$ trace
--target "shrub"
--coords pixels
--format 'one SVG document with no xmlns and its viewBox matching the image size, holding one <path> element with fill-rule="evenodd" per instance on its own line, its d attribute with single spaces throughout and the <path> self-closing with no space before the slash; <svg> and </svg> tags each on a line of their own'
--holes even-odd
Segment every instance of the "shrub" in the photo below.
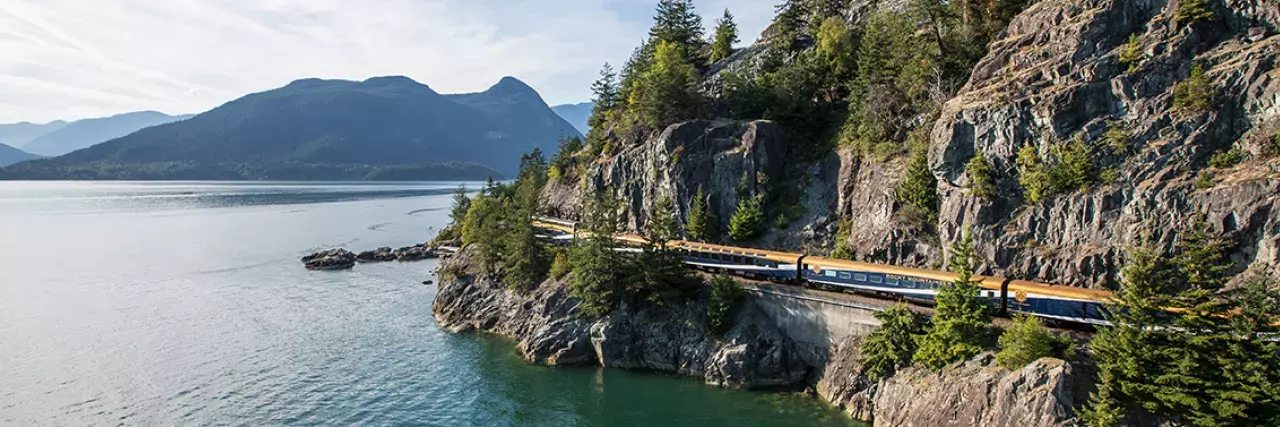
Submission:
<svg viewBox="0 0 1280 427">
<path fill-rule="evenodd" d="M 1278 130 L 1274 138 L 1268 141 L 1263 141 L 1261 155 L 1269 157 L 1280 156 L 1280 130 Z"/>
<path fill-rule="evenodd" d="M 1214 187 L 1216 184 L 1216 180 L 1213 172 L 1206 170 L 1202 170 L 1198 175 L 1196 181 L 1194 182 L 1194 186 L 1199 189 L 1206 189 Z"/>
<path fill-rule="evenodd" d="M 1120 155 L 1124 155 L 1129 153 L 1133 147 L 1129 136 L 1120 123 L 1116 122 L 1112 122 L 1108 124 L 1108 129 L 1103 136 L 1103 140 L 1108 148 L 1113 154 Z"/>
<path fill-rule="evenodd" d="M 1137 71 L 1140 62 L 1142 58 L 1142 54 L 1138 36 L 1134 34 L 1130 36 L 1128 42 L 1120 53 L 1119 57 L 1119 61 L 1122 66 L 1126 67 L 1126 72 L 1131 73 Z"/>
<path fill-rule="evenodd" d="M 979 153 L 972 157 L 966 165 L 966 172 L 969 176 L 970 180 L 970 189 L 972 196 L 990 199 L 996 196 L 998 189 L 995 182 L 995 170 L 982 153 Z"/>
<path fill-rule="evenodd" d="M 1096 168 L 1094 164 L 1094 155 L 1092 147 L 1085 143 L 1082 138 L 1078 137 L 1059 149 L 1059 163 L 1051 175 L 1055 190 L 1063 192 L 1086 190 L 1096 182 Z"/>
<path fill-rule="evenodd" d="M 951 248 L 951 271 L 958 276 L 953 284 L 939 286 L 936 298 L 936 312 L 926 333 L 915 337 L 918 350 L 913 357 L 914 362 L 934 369 L 938 369 L 954 361 L 968 359 L 982 351 L 982 340 L 986 332 L 986 326 L 990 319 L 989 308 L 981 297 L 977 282 L 972 280 L 973 266 L 973 247 L 970 233 L 966 230 L 959 241 Z"/>
<path fill-rule="evenodd" d="M 1000 366 L 1010 369 L 1017 369 L 1041 358 L 1052 357 L 1069 358 L 1074 351 L 1074 341 L 1069 338 L 1057 335 L 1045 328 L 1038 317 L 1027 315 L 1018 315 L 1015 319 L 1013 325 L 1005 330 L 998 340 L 1001 349 L 995 359 Z"/>
<path fill-rule="evenodd" d="M 1200 22 L 1212 20 L 1215 17 L 1208 3 L 1209 0 L 1180 0 L 1178 7 L 1175 13 L 1174 21 L 1180 25 L 1188 25 Z"/>
<path fill-rule="evenodd" d="M 729 235 L 733 240 L 742 241 L 749 240 L 758 237 L 764 233 L 764 223 L 762 207 L 762 199 L 759 195 L 755 197 L 745 198 L 740 199 L 737 209 L 730 220 L 729 229 Z"/>
<path fill-rule="evenodd" d="M 896 196 L 910 215 L 920 218 L 922 222 L 929 224 L 936 223 L 938 213 L 939 197 L 937 193 L 937 182 L 928 164 L 927 152 L 923 147 L 915 148 L 907 168 L 906 176 L 897 189 Z"/>
<path fill-rule="evenodd" d="M 1215 95 L 1213 85 L 1204 74 L 1203 66 L 1197 65 L 1192 69 L 1191 75 L 1184 81 L 1175 84 L 1173 91 L 1175 108 L 1198 114 L 1206 113 L 1212 109 Z"/>
<path fill-rule="evenodd" d="M 1036 203 L 1048 196 L 1052 193 L 1052 185 L 1047 168 L 1035 145 L 1027 145 L 1020 149 L 1016 161 L 1019 167 L 1019 182 L 1024 191 L 1024 198 L 1031 203 Z"/>
<path fill-rule="evenodd" d="M 841 242 L 836 245 L 836 247 L 829 256 L 836 259 L 850 260 L 854 260 L 856 257 L 854 253 L 845 242 Z"/>
<path fill-rule="evenodd" d="M 686 230 L 689 237 L 694 240 L 699 241 L 710 241 L 716 238 L 714 217 L 707 205 L 707 200 L 701 187 L 700 186 L 691 203 L 690 212 L 686 224 Z"/>
<path fill-rule="evenodd" d="M 567 275 L 570 272 L 571 268 L 566 252 L 562 250 L 556 251 L 556 254 L 548 273 L 551 278 L 556 279 L 560 279 Z"/>
<path fill-rule="evenodd" d="M 873 381 L 878 381 L 891 375 L 899 369 L 910 365 L 917 348 L 914 337 L 923 333 L 923 318 L 909 308 L 906 304 L 898 303 L 883 311 L 873 313 L 882 324 L 861 343 L 861 356 L 859 360 L 866 370 L 866 375 Z"/>
<path fill-rule="evenodd" d="M 732 329 L 734 312 L 740 300 L 746 295 L 740 283 L 726 275 L 718 275 L 711 282 L 711 291 L 707 306 L 707 331 L 709 335 L 720 336 Z"/>
<path fill-rule="evenodd" d="M 1228 169 L 1233 167 L 1244 161 L 1244 155 L 1243 151 L 1235 147 L 1229 149 L 1215 154 L 1210 158 L 1209 163 L 1210 166 L 1216 169 Z"/>
</svg>

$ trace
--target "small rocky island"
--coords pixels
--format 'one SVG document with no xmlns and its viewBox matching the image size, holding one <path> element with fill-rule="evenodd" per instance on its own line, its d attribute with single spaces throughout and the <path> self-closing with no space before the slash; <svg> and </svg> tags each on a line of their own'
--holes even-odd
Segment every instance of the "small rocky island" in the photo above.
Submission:
<svg viewBox="0 0 1280 427">
<path fill-rule="evenodd" d="M 357 263 L 369 263 L 394 261 L 407 262 L 439 258 L 445 253 L 438 247 L 421 244 L 395 249 L 386 247 L 355 253 L 343 248 L 332 249 L 321 251 L 302 257 L 301 261 L 308 270 L 341 270 L 353 268 Z"/>
</svg>

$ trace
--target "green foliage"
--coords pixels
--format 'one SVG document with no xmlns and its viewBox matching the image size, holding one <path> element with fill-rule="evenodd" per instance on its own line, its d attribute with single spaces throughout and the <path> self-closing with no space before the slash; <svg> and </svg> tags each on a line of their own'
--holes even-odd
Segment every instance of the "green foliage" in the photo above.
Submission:
<svg viewBox="0 0 1280 427">
<path fill-rule="evenodd" d="M 506 219 L 508 231 L 500 239 L 502 255 L 502 270 L 504 274 L 504 280 L 509 288 L 519 290 L 529 289 L 537 286 L 547 277 L 549 260 L 548 251 L 544 244 L 535 234 L 533 227 L 529 225 L 532 219 L 527 210 L 513 209 Z"/>
<path fill-rule="evenodd" d="M 851 78 L 857 70 L 857 64 L 855 60 L 856 47 L 853 32 L 840 17 L 830 17 L 821 22 L 817 36 L 816 50 L 826 69 L 833 73 L 833 78 L 842 81 L 846 81 Z"/>
<path fill-rule="evenodd" d="M 726 8 L 722 17 L 717 22 L 713 40 L 710 61 L 715 62 L 727 58 L 733 53 L 733 44 L 738 42 L 738 29 L 733 16 L 727 8 Z"/>
<path fill-rule="evenodd" d="M 467 198 L 465 188 L 459 188 L 454 195 L 454 205 L 450 215 L 460 217 L 450 229 L 459 229 L 463 244 L 475 247 L 478 259 L 484 272 L 498 276 L 513 289 L 528 289 L 537 285 L 546 277 L 549 253 L 544 244 L 536 237 L 530 220 L 538 210 L 539 195 L 546 182 L 547 164 L 540 151 L 536 148 L 530 153 L 522 156 L 520 169 L 516 182 L 510 186 L 490 180 L 483 191 L 473 198 Z"/>
<path fill-rule="evenodd" d="M 1126 415 L 1138 410 L 1159 415 L 1181 425 L 1212 426 L 1275 425 L 1280 419 L 1280 343 L 1264 338 L 1280 331 L 1280 294 L 1257 278 L 1234 290 L 1224 290 L 1232 261 L 1226 256 L 1230 243 L 1211 232 L 1206 224 L 1199 223 L 1185 233 L 1172 256 L 1142 249 L 1129 256 L 1124 271 L 1124 286 L 1112 296 L 1118 301 L 1108 312 L 1113 326 L 1101 329 L 1090 344 L 1099 367 L 1099 382 L 1084 418 L 1091 426 L 1124 425 Z"/>
<path fill-rule="evenodd" d="M 1124 129 L 1120 123 L 1116 122 L 1109 122 L 1107 131 L 1103 134 L 1103 141 L 1111 152 L 1118 155 L 1124 155 L 1129 153 L 1133 148 L 1129 135 Z"/>
<path fill-rule="evenodd" d="M 960 240 L 952 247 L 950 262 L 952 272 L 958 276 L 954 284 L 940 286 L 936 296 L 936 312 L 926 333 L 915 337 L 919 349 L 913 357 L 914 362 L 936 370 L 954 361 L 968 359 L 982 351 L 982 341 L 991 318 L 990 309 L 981 298 L 977 282 L 972 280 L 974 253 L 970 232 L 964 231 Z"/>
<path fill-rule="evenodd" d="M 713 336 L 720 336 L 732 329 L 734 313 L 739 303 L 746 295 L 740 283 L 726 275 L 717 275 L 711 282 L 711 291 L 707 306 L 707 333 Z"/>
<path fill-rule="evenodd" d="M 679 45 L 664 40 L 657 44 L 652 65 L 640 77 L 628 100 L 629 106 L 646 125 L 658 126 L 684 119 L 695 117 L 700 106 L 700 95 L 696 88 L 698 81 L 697 71 L 681 50 Z"/>
<path fill-rule="evenodd" d="M 558 143 L 558 148 L 555 155 L 552 159 L 548 171 L 548 177 L 550 181 L 555 181 L 561 178 L 566 171 L 573 170 L 577 163 L 576 154 L 584 148 L 584 144 L 581 138 L 577 136 L 562 136 Z"/>
<path fill-rule="evenodd" d="M 703 28 L 701 16 L 696 13 L 692 0 L 659 0 L 653 24 L 649 32 L 650 40 L 671 44 L 687 62 L 692 60 L 694 56 L 705 44 L 703 40 Z"/>
<path fill-rule="evenodd" d="M 866 375 L 874 382 L 890 376 L 899 369 L 910 366 L 917 349 L 917 344 L 914 337 L 922 334 L 924 330 L 922 316 L 914 312 L 905 303 L 898 303 L 885 310 L 873 314 L 882 324 L 862 341 L 860 363 L 864 366 Z"/>
<path fill-rule="evenodd" d="M 1136 33 L 1130 36 L 1128 42 L 1121 51 L 1118 58 L 1121 65 L 1125 67 L 1128 73 L 1132 73 L 1138 70 L 1143 54 L 1141 50 L 1140 42 Z"/>
<path fill-rule="evenodd" d="M 907 213 L 925 224 L 932 224 L 936 222 L 939 208 L 939 197 L 937 193 L 937 181 L 929 167 L 927 155 L 927 151 L 922 147 L 914 150 L 907 166 L 906 176 L 899 185 L 896 191 L 897 198 L 902 204 Z"/>
<path fill-rule="evenodd" d="M 1053 147 L 1051 156 L 1044 156 L 1032 145 L 1025 146 L 1020 150 L 1016 161 L 1019 167 L 1019 181 L 1024 190 L 1024 198 L 1031 203 L 1036 203 L 1045 198 L 1055 194 L 1087 190 L 1099 181 L 1094 149 L 1081 138 L 1075 138 L 1071 142 Z"/>
<path fill-rule="evenodd" d="M 1207 189 L 1212 188 L 1217 185 L 1215 174 L 1209 170 L 1202 170 L 1197 176 L 1194 186 L 1199 189 Z"/>
<path fill-rule="evenodd" d="M 1275 137 L 1269 141 L 1263 143 L 1262 152 L 1261 154 L 1264 156 L 1271 157 L 1280 156 L 1280 131 L 1278 131 Z"/>
<path fill-rule="evenodd" d="M 622 295 L 619 284 L 625 265 L 613 250 L 614 244 L 613 235 L 621 228 L 621 218 L 618 213 L 619 201 L 610 193 L 606 193 L 589 202 L 585 207 L 584 220 L 579 225 L 579 229 L 586 235 L 569 251 L 569 259 L 571 267 L 571 293 L 582 301 L 579 307 L 584 315 L 595 317 L 603 316 L 613 309 Z"/>
<path fill-rule="evenodd" d="M 996 196 L 998 191 L 995 181 L 995 169 L 986 159 L 984 154 L 979 152 L 967 163 L 965 169 L 970 179 L 970 191 L 973 196 L 990 199 Z"/>
<path fill-rule="evenodd" d="M 764 233 L 764 219 L 762 207 L 762 199 L 759 195 L 755 197 L 747 197 L 741 198 L 734 214 L 730 219 L 729 228 L 729 237 L 734 240 L 739 241 L 744 241 L 756 238 Z"/>
<path fill-rule="evenodd" d="M 1068 359 L 1072 357 L 1074 353 L 1075 342 L 1068 337 L 1058 335 L 1045 328 L 1039 318 L 1031 315 L 1018 315 L 1014 320 L 1013 325 L 1005 330 L 998 340 L 1001 349 L 995 359 L 1000 366 L 1010 369 L 1017 369 L 1041 358 L 1054 357 Z"/>
<path fill-rule="evenodd" d="M 664 196 L 656 202 L 652 217 L 646 226 L 644 238 L 650 242 L 635 256 L 627 270 L 626 284 L 629 286 L 628 295 L 642 299 L 651 304 L 662 305 L 674 300 L 700 285 L 702 280 L 683 264 L 683 255 L 679 250 L 668 246 L 668 242 L 679 237 L 678 225 L 671 199 Z"/>
<path fill-rule="evenodd" d="M 1187 79 L 1175 84 L 1173 91 L 1175 107 L 1188 112 L 1199 114 L 1207 113 L 1214 108 L 1215 88 L 1205 75 L 1202 65 L 1197 65 L 1192 68 L 1191 74 Z"/>
<path fill-rule="evenodd" d="M 1198 22 L 1202 22 L 1212 20 L 1215 16 L 1209 4 L 1209 0 L 1179 0 L 1178 7 L 1175 12 L 1174 21 L 1180 25 L 1190 25 Z"/>
<path fill-rule="evenodd" d="M 707 199 L 701 186 L 699 188 L 691 202 L 690 212 L 687 219 L 686 230 L 689 237 L 694 240 L 703 242 L 715 240 L 716 236 L 714 215 L 707 206 Z"/>
<path fill-rule="evenodd" d="M 1229 169 L 1244 161 L 1244 152 L 1237 147 L 1233 147 L 1229 149 L 1217 153 L 1210 157 L 1209 164 L 1210 166 L 1217 169 Z"/>
<path fill-rule="evenodd" d="M 548 273 L 549 277 L 558 280 L 570 273 L 572 267 L 569 261 L 567 253 L 563 250 L 557 250 L 554 257 L 553 261 Z"/>
<path fill-rule="evenodd" d="M 462 224 L 466 217 L 468 211 L 471 205 L 471 199 L 468 197 L 465 185 L 461 185 L 453 192 L 453 201 L 450 213 L 451 224 Z"/>
<path fill-rule="evenodd" d="M 848 244 L 844 242 L 839 242 L 836 246 L 830 255 L 831 258 L 846 260 L 855 260 L 856 256 Z"/>
</svg>

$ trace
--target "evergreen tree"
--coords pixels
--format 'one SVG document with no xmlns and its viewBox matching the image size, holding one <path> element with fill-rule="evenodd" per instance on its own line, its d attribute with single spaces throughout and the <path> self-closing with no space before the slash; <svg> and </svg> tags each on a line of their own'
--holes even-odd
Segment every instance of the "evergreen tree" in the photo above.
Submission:
<svg viewBox="0 0 1280 427">
<path fill-rule="evenodd" d="M 687 62 L 691 62 L 695 54 L 706 44 L 703 40 L 703 28 L 701 16 L 697 14 L 691 0 L 659 0 L 653 25 L 649 32 L 650 40 L 660 43 L 665 42 L 671 44 Z"/>
<path fill-rule="evenodd" d="M 741 198 L 734 214 L 730 219 L 729 230 L 729 235 L 731 239 L 738 241 L 743 241 L 753 239 L 760 236 L 764 233 L 764 219 L 762 207 L 762 197 L 757 196 L 748 198 Z"/>
<path fill-rule="evenodd" d="M 978 281 L 972 280 L 974 253 L 971 235 L 966 229 L 951 251 L 950 263 L 951 271 L 958 276 L 953 284 L 940 286 L 936 295 L 936 312 L 926 334 L 915 336 L 919 349 L 912 358 L 917 363 L 934 369 L 938 369 L 954 361 L 968 359 L 982 351 L 982 340 L 991 317 L 987 304 L 981 299 Z"/>
<path fill-rule="evenodd" d="M 914 312 L 905 303 L 898 303 L 883 311 L 875 312 L 874 315 L 882 324 L 862 341 L 859 361 L 865 368 L 866 375 L 874 382 L 890 376 L 899 369 L 910 366 L 917 347 L 915 337 L 923 332 L 923 318 Z"/>
<path fill-rule="evenodd" d="M 616 111 L 622 106 L 623 101 L 620 84 L 610 64 L 605 63 L 600 72 L 600 78 L 593 82 L 591 88 L 593 95 L 593 104 L 592 111 L 587 123 L 590 128 L 587 135 L 588 143 L 592 156 L 599 155 L 603 150 L 605 136 L 609 125 L 616 115 Z"/>
<path fill-rule="evenodd" d="M 523 290 L 535 287 L 547 277 L 549 260 L 547 248 L 534 232 L 528 208 L 518 208 L 507 206 L 504 226 L 510 228 L 497 243 L 501 243 L 502 253 L 503 278 L 509 288 L 517 290 Z"/>
<path fill-rule="evenodd" d="M 651 303 L 660 305 L 674 300 L 685 292 L 700 284 L 698 277 L 683 264 L 683 253 L 668 246 L 668 242 L 678 237 L 679 232 L 671 198 L 663 197 L 656 202 L 652 217 L 646 227 L 645 238 L 648 242 L 632 261 L 626 282 L 630 288 L 630 293 Z"/>
<path fill-rule="evenodd" d="M 1213 84 L 1205 75 L 1202 65 L 1195 65 L 1192 70 L 1190 76 L 1185 80 L 1176 84 L 1173 89 L 1175 107 L 1192 113 L 1203 114 L 1213 109 L 1215 94 Z"/>
<path fill-rule="evenodd" d="M 696 88 L 698 80 L 697 72 L 693 66 L 680 51 L 678 46 L 670 42 L 662 41 L 656 47 L 652 66 L 641 76 L 639 82 L 630 95 L 629 104 L 645 124 L 652 126 L 660 126 L 696 116 L 700 96 Z"/>
<path fill-rule="evenodd" d="M 471 200 L 467 194 L 467 190 L 465 185 L 461 185 L 453 192 L 453 201 L 450 213 L 451 224 L 456 225 L 461 225 L 464 221 L 471 204 Z"/>
<path fill-rule="evenodd" d="M 995 169 L 986 159 L 984 154 L 979 152 L 967 162 L 965 170 L 970 179 L 970 193 L 976 197 L 989 199 L 995 197 L 998 191 L 995 181 Z"/>
<path fill-rule="evenodd" d="M 717 21 L 712 48 L 710 60 L 716 62 L 729 57 L 733 52 L 733 45 L 739 41 L 738 36 L 738 29 L 733 16 L 727 8 L 726 8 L 722 17 Z"/>
<path fill-rule="evenodd" d="M 599 317 L 611 311 L 620 297 L 619 281 L 623 268 L 623 263 L 613 250 L 614 244 L 613 236 L 621 228 L 621 218 L 618 213 L 618 202 L 611 193 L 605 193 L 592 200 L 585 206 L 584 221 L 579 224 L 579 228 L 585 235 L 570 252 L 570 263 L 572 267 L 571 292 L 582 301 L 580 308 L 584 315 Z"/>
<path fill-rule="evenodd" d="M 719 336 L 727 332 L 732 328 L 734 311 L 745 295 L 740 283 L 726 275 L 719 275 L 711 280 L 711 291 L 707 306 L 707 331 L 710 335 Z"/>
<path fill-rule="evenodd" d="M 702 187 L 699 187 L 694 198 L 691 202 L 691 206 L 687 221 L 686 228 L 688 236 L 693 240 L 705 242 L 714 240 L 716 238 L 715 225 L 715 220 L 713 214 L 707 206 L 707 200 L 704 195 Z"/>
<path fill-rule="evenodd" d="M 1002 333 L 998 340 L 1000 351 L 996 356 L 996 361 L 1000 366 L 1010 369 L 1017 369 L 1045 357 L 1067 357 L 1074 352 L 1074 341 L 1064 337 L 1060 337 L 1043 326 L 1039 317 L 1023 314 L 1019 314 L 1015 319 L 1013 324 Z"/>
<path fill-rule="evenodd" d="M 1180 0 L 1175 13 L 1174 21 L 1180 25 L 1190 25 L 1198 22 L 1202 22 L 1212 20 L 1215 16 L 1209 4 L 1209 0 Z"/>
<path fill-rule="evenodd" d="M 900 184 L 896 192 L 897 197 L 909 214 L 917 218 L 924 224 L 932 224 L 936 222 L 938 213 L 939 197 L 937 193 L 937 181 L 929 167 L 927 155 L 927 151 L 923 147 L 915 149 L 907 167 L 906 176 Z"/>
<path fill-rule="evenodd" d="M 1128 73 L 1136 72 L 1142 58 L 1142 53 L 1139 39 L 1137 34 L 1133 34 L 1121 52 L 1118 59 L 1121 65 L 1125 66 Z"/>
</svg>

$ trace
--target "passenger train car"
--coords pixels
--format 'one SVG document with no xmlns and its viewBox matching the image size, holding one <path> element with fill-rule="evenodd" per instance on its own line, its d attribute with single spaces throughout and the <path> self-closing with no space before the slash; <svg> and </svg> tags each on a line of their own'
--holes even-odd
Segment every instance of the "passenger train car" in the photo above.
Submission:
<svg viewBox="0 0 1280 427">
<path fill-rule="evenodd" d="M 939 287 L 955 282 L 958 277 L 954 273 L 843 260 L 792 253 L 676 240 L 668 242 L 668 246 L 682 250 L 686 264 L 703 270 L 726 273 L 750 278 L 876 295 L 928 304 L 933 303 Z M 1110 300 L 1109 292 L 987 276 L 973 276 L 980 289 L 980 296 L 1003 315 L 1014 313 L 1025 313 L 1058 321 L 1097 325 L 1107 325 L 1102 306 Z M 533 226 L 556 233 L 559 240 L 578 238 L 575 225 L 569 222 L 539 218 Z M 613 237 L 630 250 L 649 243 L 638 236 L 620 234 Z"/>
</svg>

